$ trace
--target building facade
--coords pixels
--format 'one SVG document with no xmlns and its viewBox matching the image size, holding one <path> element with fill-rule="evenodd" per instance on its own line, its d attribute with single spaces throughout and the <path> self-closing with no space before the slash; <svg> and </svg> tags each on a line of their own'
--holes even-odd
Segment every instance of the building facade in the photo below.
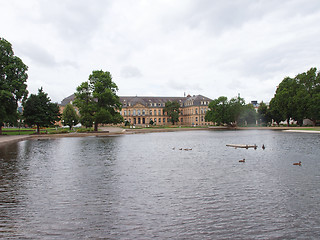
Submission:
<svg viewBox="0 0 320 240">
<path fill-rule="evenodd" d="M 211 99 L 201 95 L 195 95 L 191 96 L 189 95 L 185 97 L 169 97 L 127 96 L 120 96 L 120 101 L 122 104 L 122 109 L 120 113 L 123 117 L 125 122 L 128 122 L 132 125 L 149 125 L 151 121 L 157 125 L 171 125 L 169 118 L 164 111 L 165 103 L 169 101 L 177 101 L 180 105 L 180 109 L 179 122 L 175 123 L 178 125 L 193 126 L 200 126 L 209 125 L 210 123 L 205 121 L 205 115 L 208 110 L 208 106 L 211 101 Z M 64 99 L 63 99 L 60 105 L 62 109 L 66 105 L 74 100 L 74 95 L 72 95 Z"/>
</svg>

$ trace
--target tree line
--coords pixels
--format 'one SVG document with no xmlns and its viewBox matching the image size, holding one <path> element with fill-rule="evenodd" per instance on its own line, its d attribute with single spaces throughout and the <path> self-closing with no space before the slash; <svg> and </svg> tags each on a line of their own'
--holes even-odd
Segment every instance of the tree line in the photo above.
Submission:
<svg viewBox="0 0 320 240">
<path fill-rule="evenodd" d="M 284 78 L 277 88 L 274 96 L 271 100 L 268 107 L 263 101 L 259 105 L 257 113 L 252 104 L 245 104 L 244 98 L 233 98 L 229 100 L 223 96 L 213 100 L 209 105 L 209 110 L 206 114 L 205 119 L 210 122 L 214 122 L 219 125 L 227 125 L 231 126 L 235 125 L 239 125 L 253 124 L 257 122 L 264 125 L 271 124 L 272 120 L 279 125 L 280 122 L 287 121 L 288 127 L 291 119 L 297 121 L 298 125 L 302 125 L 304 119 L 310 119 L 315 126 L 318 119 L 320 121 L 320 72 L 315 68 L 310 68 L 308 71 L 298 74 L 294 78 L 286 77 Z"/>
</svg>

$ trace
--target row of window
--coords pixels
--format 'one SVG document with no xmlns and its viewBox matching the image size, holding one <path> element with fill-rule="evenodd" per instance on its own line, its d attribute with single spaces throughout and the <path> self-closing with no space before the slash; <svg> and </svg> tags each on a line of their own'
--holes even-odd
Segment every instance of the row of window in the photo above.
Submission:
<svg viewBox="0 0 320 240">
<path fill-rule="evenodd" d="M 156 123 L 158 122 L 159 123 L 167 123 L 165 122 L 169 123 L 170 122 L 169 118 L 152 118 L 148 119 L 150 121 L 151 120 Z M 142 120 L 143 125 L 144 123 L 145 125 L 145 118 L 142 119 L 138 118 L 139 119 L 134 118 L 133 120 L 135 125 L 137 122 L 136 123 L 137 119 L 139 124 L 140 124 Z M 205 121 L 204 116 L 201 116 L 200 118 L 201 122 L 204 122 Z M 195 121 L 198 122 L 199 117 L 195 117 Z M 180 118 L 180 122 L 183 123 L 183 118 Z M 131 124 L 131 118 L 130 118 L 128 120 Z M 124 120 L 127 121 L 126 117 Z"/>
<path fill-rule="evenodd" d="M 154 115 L 159 115 L 157 116 L 165 115 L 165 113 L 163 109 L 155 110 L 149 110 L 149 114 L 145 114 L 148 113 L 148 109 L 147 111 L 143 109 L 144 110 L 137 110 L 133 109 L 132 111 L 130 110 L 123 110 L 123 116 L 137 116 Z M 194 114 L 194 113 L 193 109 L 184 109 L 186 110 L 181 110 L 181 114 L 182 116 L 184 112 L 186 116 L 187 115 Z M 200 114 L 204 114 L 207 112 L 207 108 L 200 108 Z M 195 108 L 195 114 L 199 114 L 198 108 Z M 122 113 L 121 111 L 120 113 Z"/>
</svg>

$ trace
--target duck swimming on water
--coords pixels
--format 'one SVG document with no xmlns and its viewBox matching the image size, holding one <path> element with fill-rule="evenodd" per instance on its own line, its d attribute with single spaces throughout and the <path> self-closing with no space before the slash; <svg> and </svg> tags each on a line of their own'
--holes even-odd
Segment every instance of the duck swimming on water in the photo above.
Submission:
<svg viewBox="0 0 320 240">
<path fill-rule="evenodd" d="M 299 163 L 293 163 L 293 165 L 297 165 L 301 166 L 301 161 L 297 162 Z"/>
<path fill-rule="evenodd" d="M 239 162 L 245 162 L 245 159 L 241 159 L 243 160 L 239 160 Z"/>
</svg>

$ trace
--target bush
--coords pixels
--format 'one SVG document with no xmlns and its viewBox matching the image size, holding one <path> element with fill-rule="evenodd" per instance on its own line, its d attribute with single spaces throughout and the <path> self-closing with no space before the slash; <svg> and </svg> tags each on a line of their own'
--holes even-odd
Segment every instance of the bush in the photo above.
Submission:
<svg viewBox="0 0 320 240">
<path fill-rule="evenodd" d="M 58 134 L 69 133 L 69 130 L 67 129 L 61 129 L 54 131 L 50 131 L 49 134 Z"/>
<path fill-rule="evenodd" d="M 92 128 L 78 128 L 76 131 L 76 132 L 80 133 L 91 132 L 95 130 Z"/>
</svg>

